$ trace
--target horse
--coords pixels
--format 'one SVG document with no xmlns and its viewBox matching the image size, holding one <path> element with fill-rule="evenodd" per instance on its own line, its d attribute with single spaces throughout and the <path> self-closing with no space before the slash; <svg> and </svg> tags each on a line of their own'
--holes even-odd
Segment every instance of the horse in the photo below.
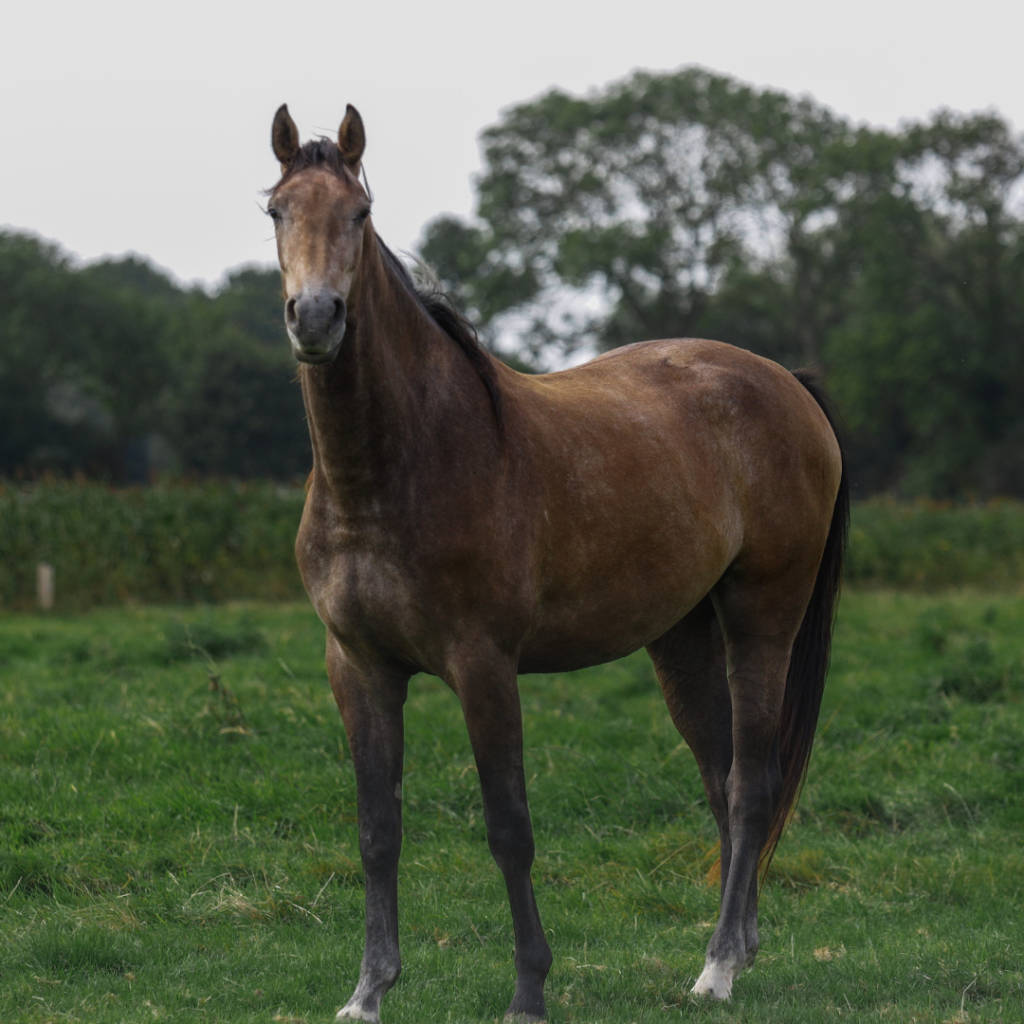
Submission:
<svg viewBox="0 0 1024 1024">
<path fill-rule="evenodd" d="M 349 104 L 336 136 L 303 142 L 285 104 L 273 119 L 271 142 L 282 175 L 268 194 L 283 282 L 285 327 L 300 376 L 314 462 L 295 549 L 307 593 L 326 627 L 326 670 L 346 731 L 356 778 L 359 846 L 365 882 L 365 946 L 357 986 L 336 1019 L 378 1022 L 382 998 L 400 975 L 397 881 L 402 835 L 403 708 L 411 675 L 421 671 L 444 679 L 461 704 L 479 775 L 489 848 L 506 884 L 514 928 L 515 990 L 505 1018 L 537 1022 L 545 1017 L 544 983 L 552 962 L 530 879 L 535 847 L 527 798 L 517 674 L 576 670 L 647 648 L 674 724 L 694 754 L 720 837 L 720 915 L 693 992 L 723 1001 L 758 951 L 758 880 L 782 834 L 805 775 L 823 690 L 848 528 L 849 495 L 843 452 L 826 399 L 813 379 L 728 344 L 696 339 L 655 340 L 619 348 L 575 368 L 539 375 L 519 374 L 486 352 L 471 326 L 439 292 L 418 285 L 373 230 L 370 194 L 359 182 L 366 137 L 360 114 Z"/>
</svg>

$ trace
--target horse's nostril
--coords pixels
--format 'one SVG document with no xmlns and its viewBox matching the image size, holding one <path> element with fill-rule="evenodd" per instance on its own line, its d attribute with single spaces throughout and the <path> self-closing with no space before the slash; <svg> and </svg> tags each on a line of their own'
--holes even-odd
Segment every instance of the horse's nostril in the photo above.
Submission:
<svg viewBox="0 0 1024 1024">
<path fill-rule="evenodd" d="M 296 307 L 296 300 L 293 298 L 287 300 L 285 310 L 286 319 L 289 324 L 294 324 L 297 322 Z"/>
<path fill-rule="evenodd" d="M 334 300 L 334 313 L 332 321 L 336 325 L 345 315 L 345 302 L 339 298 Z"/>
</svg>

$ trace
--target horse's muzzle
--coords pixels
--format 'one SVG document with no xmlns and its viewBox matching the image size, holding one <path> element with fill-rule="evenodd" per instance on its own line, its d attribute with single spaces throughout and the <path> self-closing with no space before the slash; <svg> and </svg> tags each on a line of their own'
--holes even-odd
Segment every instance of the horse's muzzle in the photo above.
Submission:
<svg viewBox="0 0 1024 1024">
<path fill-rule="evenodd" d="M 296 343 L 295 339 L 290 337 L 291 344 L 294 357 L 300 362 L 313 365 L 329 363 L 335 359 L 340 349 L 345 330 L 344 323 L 333 342 L 332 346 L 327 349 L 322 349 L 302 346 Z"/>
<path fill-rule="evenodd" d="M 294 355 L 299 361 L 310 364 L 320 364 L 332 361 L 336 356 L 345 333 L 347 309 L 344 299 L 337 293 L 324 290 L 309 295 L 303 294 L 288 299 L 285 306 L 285 322 Z"/>
</svg>

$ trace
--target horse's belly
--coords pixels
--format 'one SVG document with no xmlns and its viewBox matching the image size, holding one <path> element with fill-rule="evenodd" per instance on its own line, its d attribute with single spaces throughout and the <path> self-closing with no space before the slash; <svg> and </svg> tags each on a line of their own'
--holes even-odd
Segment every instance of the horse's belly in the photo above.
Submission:
<svg viewBox="0 0 1024 1024">
<path fill-rule="evenodd" d="M 572 671 L 612 661 L 627 656 L 663 634 L 699 602 L 699 598 L 688 606 L 661 618 L 648 621 L 641 626 L 635 623 L 609 624 L 608 628 L 589 630 L 573 630 L 569 628 L 556 634 L 547 632 L 532 639 L 521 651 L 519 669 L 520 673 Z"/>
<path fill-rule="evenodd" d="M 658 638 L 694 608 L 709 591 L 725 568 L 724 563 L 718 570 L 687 573 L 682 567 L 673 578 L 671 573 L 638 574 L 632 578 L 598 582 L 575 593 L 562 593 L 557 600 L 549 600 L 537 610 L 534 627 L 524 639 L 520 657 L 520 672 L 570 671 L 623 657 Z"/>
<path fill-rule="evenodd" d="M 644 646 L 649 641 L 619 638 L 621 642 L 617 644 L 609 643 L 606 638 L 582 637 L 541 639 L 521 652 L 518 673 L 569 672 L 602 664 L 622 658 Z"/>
</svg>

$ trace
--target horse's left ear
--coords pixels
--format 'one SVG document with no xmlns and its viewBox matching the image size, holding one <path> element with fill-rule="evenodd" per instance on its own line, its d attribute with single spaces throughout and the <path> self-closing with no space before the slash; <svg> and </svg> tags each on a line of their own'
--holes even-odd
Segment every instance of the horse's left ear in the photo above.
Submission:
<svg viewBox="0 0 1024 1024">
<path fill-rule="evenodd" d="M 300 145 L 298 129 L 290 115 L 286 104 L 282 104 L 277 111 L 272 126 L 272 148 L 281 165 L 282 173 L 286 172 L 298 150 Z"/>
<path fill-rule="evenodd" d="M 362 119 L 356 108 L 349 103 L 346 108 L 346 113 L 338 131 L 338 146 L 345 164 L 354 174 L 358 175 L 361 160 L 365 147 L 365 133 Z"/>
</svg>

